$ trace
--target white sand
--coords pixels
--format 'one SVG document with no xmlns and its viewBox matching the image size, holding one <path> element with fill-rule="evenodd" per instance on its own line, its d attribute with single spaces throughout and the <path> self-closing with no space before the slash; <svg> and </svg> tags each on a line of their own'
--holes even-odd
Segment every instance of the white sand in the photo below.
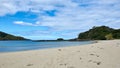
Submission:
<svg viewBox="0 0 120 68">
<path fill-rule="evenodd" d="M 100 41 L 97 43 L 87 45 L 79 46 L 65 47 L 61 48 L 49 49 L 42 50 L 26 51 L 18 52 L 4 53 L 0 53 L 0 68 L 120 68 L 120 40 L 112 40 L 108 41 Z"/>
</svg>

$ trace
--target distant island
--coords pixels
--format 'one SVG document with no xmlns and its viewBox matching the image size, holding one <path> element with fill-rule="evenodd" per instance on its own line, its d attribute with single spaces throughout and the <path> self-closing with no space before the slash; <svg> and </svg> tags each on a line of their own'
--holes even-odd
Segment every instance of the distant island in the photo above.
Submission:
<svg viewBox="0 0 120 68">
<path fill-rule="evenodd" d="M 94 40 L 109 40 L 116 39 L 120 39 L 120 29 L 114 29 L 107 26 L 100 26 L 98 27 L 94 26 L 93 28 L 87 31 L 80 33 L 77 38 L 65 40 L 63 38 L 59 38 L 55 40 L 34 40 L 36 41 L 40 41 L 44 42 L 49 41 L 79 41 Z M 0 40 L 28 40 L 28 39 L 18 36 L 16 36 L 2 32 L 0 30 Z"/>
<path fill-rule="evenodd" d="M 0 30 L 0 40 L 28 40 L 28 39 L 18 36 L 13 36 L 15 35 L 8 34 L 4 32 L 1 32 Z"/>
</svg>

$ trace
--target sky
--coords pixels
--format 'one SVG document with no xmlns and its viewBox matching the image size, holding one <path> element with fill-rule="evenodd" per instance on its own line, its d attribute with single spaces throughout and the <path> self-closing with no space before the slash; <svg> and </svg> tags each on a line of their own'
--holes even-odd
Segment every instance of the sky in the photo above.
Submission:
<svg viewBox="0 0 120 68">
<path fill-rule="evenodd" d="M 103 26 L 101 25 L 109 26 L 109 27 L 117 29 L 120 28 L 120 0 L 0 0 L 0 31 L 1 31 L 18 36 L 22 36 L 26 38 L 35 40 L 39 40 L 44 39 L 42 40 L 51 39 L 63 38 L 67 39 L 76 38 L 78 35 L 80 33 L 88 30 L 94 26 Z"/>
</svg>

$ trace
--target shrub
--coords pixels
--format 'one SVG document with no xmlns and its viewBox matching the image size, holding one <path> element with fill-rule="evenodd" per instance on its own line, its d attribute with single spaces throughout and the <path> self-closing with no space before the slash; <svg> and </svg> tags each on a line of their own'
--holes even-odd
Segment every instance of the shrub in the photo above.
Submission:
<svg viewBox="0 0 120 68">
<path fill-rule="evenodd" d="M 108 40 L 112 40 L 113 39 L 113 35 L 110 33 L 111 34 L 108 34 L 104 37 Z"/>
</svg>

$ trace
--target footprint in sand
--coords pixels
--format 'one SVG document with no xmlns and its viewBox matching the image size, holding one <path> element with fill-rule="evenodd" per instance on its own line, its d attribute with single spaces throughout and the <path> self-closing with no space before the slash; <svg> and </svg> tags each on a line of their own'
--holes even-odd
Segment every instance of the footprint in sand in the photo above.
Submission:
<svg viewBox="0 0 120 68">
<path fill-rule="evenodd" d="M 100 49 L 105 49 L 101 47 Z"/>
<path fill-rule="evenodd" d="M 82 60 L 81 56 L 80 59 L 81 60 Z"/>
<path fill-rule="evenodd" d="M 76 68 L 73 66 L 69 66 L 66 68 Z"/>
<path fill-rule="evenodd" d="M 27 64 L 27 66 L 33 66 L 33 64 Z"/>
<path fill-rule="evenodd" d="M 101 63 L 102 62 L 97 62 L 97 65 L 100 65 Z"/>
<path fill-rule="evenodd" d="M 92 62 L 92 60 L 87 61 L 90 62 Z"/>
<path fill-rule="evenodd" d="M 99 47 L 98 47 L 96 48 L 103 49 L 105 48 Z"/>
<path fill-rule="evenodd" d="M 119 47 L 120 45 L 120 43 L 115 44 L 118 46 L 115 47 Z"/>
<path fill-rule="evenodd" d="M 58 49 L 58 51 L 61 51 L 61 49 Z"/>
<path fill-rule="evenodd" d="M 100 61 L 95 61 L 92 63 L 97 63 L 95 64 L 99 65 L 102 63 Z"/>
<path fill-rule="evenodd" d="M 89 54 L 93 56 L 99 57 L 99 55 L 95 54 Z"/>
<path fill-rule="evenodd" d="M 68 64 L 66 63 L 62 64 L 58 64 L 61 66 L 64 66 L 62 65 L 66 66 Z"/>
<path fill-rule="evenodd" d="M 98 65 L 102 64 L 101 63 L 100 61 L 94 61 L 90 60 L 87 62 L 92 62 L 97 64 Z"/>
<path fill-rule="evenodd" d="M 93 55 L 95 54 L 91 54 L 89 55 Z"/>
</svg>

